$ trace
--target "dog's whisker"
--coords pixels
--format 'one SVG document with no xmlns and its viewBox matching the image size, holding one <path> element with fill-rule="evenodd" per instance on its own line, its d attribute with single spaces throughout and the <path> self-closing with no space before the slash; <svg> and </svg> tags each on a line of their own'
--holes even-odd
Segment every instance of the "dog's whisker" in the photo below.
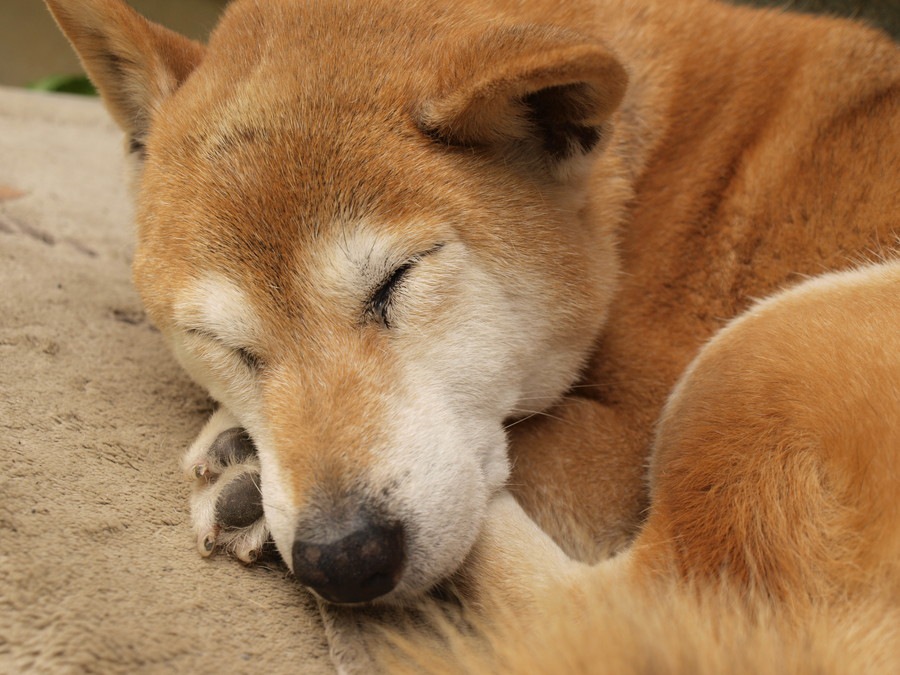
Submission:
<svg viewBox="0 0 900 675">
<path fill-rule="evenodd" d="M 569 423 L 570 421 L 546 411 L 540 410 L 512 409 L 514 410 L 511 412 L 520 413 L 526 413 L 529 417 L 540 416 L 550 418 L 565 423 Z"/>
</svg>

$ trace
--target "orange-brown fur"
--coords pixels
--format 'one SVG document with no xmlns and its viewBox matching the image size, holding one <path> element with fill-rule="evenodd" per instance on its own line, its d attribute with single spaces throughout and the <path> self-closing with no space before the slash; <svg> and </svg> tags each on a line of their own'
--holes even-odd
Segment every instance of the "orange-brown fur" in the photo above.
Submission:
<svg viewBox="0 0 900 675">
<path fill-rule="evenodd" d="M 554 415 L 562 419 L 536 419 L 516 427 L 514 485 L 550 484 L 551 496 L 525 488 L 521 495 L 541 520 L 539 500 L 555 509 L 574 495 L 609 491 L 616 522 L 637 522 L 643 488 L 644 465 L 657 418 L 673 385 L 702 344 L 731 317 L 786 284 L 828 270 L 845 268 L 895 247 L 898 234 L 896 186 L 900 183 L 900 150 L 892 140 L 900 110 L 897 47 L 851 24 L 687 2 L 653 4 L 643 25 L 627 30 L 623 56 L 653 50 L 652 62 L 662 61 L 664 84 L 655 72 L 648 77 L 654 98 L 649 108 L 667 113 L 647 133 L 655 139 L 635 184 L 636 198 L 620 243 L 625 273 L 593 357 L 570 406 L 564 404 Z M 610 503 L 577 503 L 562 517 L 587 523 L 589 543 L 603 533 L 598 526 L 609 521 Z M 570 435 L 578 448 L 556 480 L 557 455 L 542 448 L 568 445 Z M 596 447 L 617 449 L 613 452 L 596 452 Z"/>
<path fill-rule="evenodd" d="M 701 655 L 661 667 L 714 672 L 728 655 L 753 653 L 812 620 L 810 643 L 820 661 L 832 634 L 851 645 L 861 625 L 875 661 L 895 653 L 897 633 L 888 629 L 900 595 L 897 452 L 900 448 L 900 280 L 896 258 L 900 175 L 900 54 L 886 37 L 851 23 L 729 7 L 702 0 L 627 2 L 458 2 L 448 18 L 429 3 L 406 3 L 395 13 L 359 6 L 371 30 L 343 49 L 322 51 L 314 26 L 292 25 L 291 2 L 270 2 L 271 42 L 238 45 L 239 27 L 261 19 L 249 4 L 238 4 L 202 58 L 218 66 L 199 69 L 172 98 L 157 96 L 147 151 L 183 168 L 184 175 L 143 174 L 135 277 L 151 315 L 168 332 L 176 289 L 197 246 L 217 247 L 273 321 L 258 347 L 274 360 L 362 392 L 350 401 L 325 385 L 307 420 L 280 406 L 311 391 L 287 378 L 267 390 L 297 494 L 352 471 L 342 458 L 349 447 L 356 467 L 372 461 L 360 439 L 378 437 L 377 378 L 357 380 L 360 365 L 380 359 L 381 342 L 341 343 L 341 328 L 317 308 L 317 288 L 294 284 L 315 257 L 317 234 L 296 223 L 322 222 L 362 205 L 416 250 L 440 237 L 442 220 L 462 221 L 462 237 L 506 275 L 545 275 L 573 309 L 559 312 L 569 342 L 584 343 L 588 359 L 579 380 L 551 410 L 511 426 L 512 490 L 528 514 L 572 557 L 594 561 L 631 546 L 623 556 L 592 570 L 557 557 L 547 542 L 534 554 L 535 533 L 506 527 L 515 510 L 491 515 L 463 573 L 473 597 L 501 588 L 500 599 L 555 623 L 550 633 L 582 670 L 600 658 L 617 665 L 648 645 L 671 652 L 684 632 L 668 628 L 683 613 L 701 627 L 688 639 Z M 528 87 L 584 80 L 596 97 L 586 102 L 600 125 L 623 97 L 623 63 L 629 86 L 612 121 L 614 130 L 587 177 L 540 174 L 525 151 L 507 152 L 504 144 L 528 133 L 507 104 Z M 474 40 L 480 22 L 465 17 L 493 16 L 576 31 L 597 45 L 552 54 L 539 43 L 568 33 L 542 33 L 525 59 L 503 35 Z M 821 272 L 846 269 L 876 259 L 863 280 L 847 277 L 759 306 L 700 349 L 756 300 Z M 136 131 L 115 103 L 117 80 L 95 63 L 92 37 L 49 0 L 126 129 Z M 308 78 L 324 92 L 304 103 L 305 127 L 280 127 L 271 112 L 293 110 L 288 85 Z M 567 607 L 545 599 L 548 592 L 589 606 L 592 593 L 635 594 L 637 609 L 617 600 L 585 613 L 588 627 L 566 620 Z M 248 266 L 220 243 L 223 217 L 238 239 L 258 237 L 278 244 Z M 435 162 L 425 128 L 449 144 L 502 149 L 479 165 L 450 147 L 446 160 Z M 501 632 L 500 657 L 508 668 L 528 672 L 532 652 L 515 646 L 528 629 Z M 170 89 L 201 56 L 199 46 L 157 47 L 171 57 Z M 303 343 L 336 339 L 346 360 L 311 361 Z M 605 632 L 623 617 L 636 641 L 592 644 L 591 631 Z M 319 158 L 307 174 L 273 170 L 271 152 L 287 163 L 304 154 Z M 315 10 L 322 27 L 346 20 L 344 4 Z M 758 627 L 744 601 L 744 592 L 777 618 Z M 704 606 L 680 580 L 706 588 L 729 587 Z M 739 637 L 709 636 L 725 653 L 704 645 L 718 615 Z M 307 49 L 310 66 L 297 74 L 282 54 Z M 342 111 L 358 100 L 368 102 L 349 132 Z M 662 610 L 641 595 L 646 585 L 669 599 Z M 586 248 L 605 252 L 602 264 L 575 255 Z M 799 652 L 779 643 L 767 663 Z M 294 295 L 271 295 L 272 283 L 300 290 Z M 399 25 L 419 40 L 392 42 Z M 274 75 L 254 79 L 253 68 L 262 61 Z M 210 171 L 203 159 L 215 155 L 225 161 Z M 530 170 L 511 174 L 501 168 L 518 162 Z M 385 77 L 373 91 L 368 67 Z M 411 217 L 423 225 L 414 235 L 405 224 Z M 558 569 L 564 580 L 538 580 Z M 202 112 L 219 106 L 213 122 Z M 617 264 L 608 244 L 617 238 Z"/>
</svg>

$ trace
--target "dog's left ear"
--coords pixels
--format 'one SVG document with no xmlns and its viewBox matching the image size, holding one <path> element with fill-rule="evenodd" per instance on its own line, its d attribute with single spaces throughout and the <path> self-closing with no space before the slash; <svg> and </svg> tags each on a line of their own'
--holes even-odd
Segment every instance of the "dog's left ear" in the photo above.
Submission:
<svg viewBox="0 0 900 675">
<path fill-rule="evenodd" d="M 161 102 L 177 90 L 203 58 L 204 46 L 145 19 L 121 0 L 45 0 L 55 19 L 76 50 L 88 74 L 100 93 L 113 118 L 128 133 L 131 151 L 141 152 L 153 114 Z"/>
<path fill-rule="evenodd" d="M 602 44 L 561 29 L 534 26 L 493 28 L 449 58 L 443 81 L 438 84 L 439 93 L 419 108 L 417 123 L 426 134 L 450 145 L 485 148 L 503 153 L 506 157 L 549 171 L 558 178 L 569 177 L 576 159 L 586 156 L 600 144 L 610 117 L 621 102 L 627 85 L 627 74 L 617 58 Z"/>
</svg>

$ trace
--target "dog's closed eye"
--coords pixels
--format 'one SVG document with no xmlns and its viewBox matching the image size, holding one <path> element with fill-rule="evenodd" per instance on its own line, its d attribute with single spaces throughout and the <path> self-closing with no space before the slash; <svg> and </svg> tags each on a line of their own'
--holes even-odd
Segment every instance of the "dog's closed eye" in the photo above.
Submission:
<svg viewBox="0 0 900 675">
<path fill-rule="evenodd" d="M 370 313 L 386 328 L 391 328 L 391 323 L 389 318 L 392 300 L 396 290 L 400 287 L 404 279 L 417 261 L 413 259 L 396 268 L 374 293 L 369 302 Z"/>
<path fill-rule="evenodd" d="M 423 258 L 443 248 L 443 243 L 439 243 L 430 249 L 416 255 L 392 270 L 372 294 L 367 304 L 368 313 L 386 328 L 390 329 L 392 325 L 391 318 L 391 309 L 398 291 L 402 287 L 410 272 Z"/>
<path fill-rule="evenodd" d="M 240 358 L 246 367 L 255 372 L 264 369 L 265 363 L 259 355 L 249 349 L 244 347 L 242 347 L 233 349 Z"/>
<path fill-rule="evenodd" d="M 261 370 L 265 367 L 265 361 L 259 354 L 250 348 L 243 346 L 236 346 L 228 344 L 212 333 L 203 329 L 192 328 L 187 330 L 187 334 L 195 336 L 215 345 L 230 352 L 239 359 L 243 366 L 252 372 L 257 372 Z"/>
</svg>

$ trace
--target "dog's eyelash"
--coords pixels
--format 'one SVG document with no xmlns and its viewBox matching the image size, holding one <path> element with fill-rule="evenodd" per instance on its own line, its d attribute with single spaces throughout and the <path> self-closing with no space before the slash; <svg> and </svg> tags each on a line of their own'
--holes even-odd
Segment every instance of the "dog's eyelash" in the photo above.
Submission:
<svg viewBox="0 0 900 675">
<path fill-rule="evenodd" d="M 187 333 L 201 337 L 206 340 L 214 342 L 224 348 L 229 350 L 239 357 L 246 367 L 255 372 L 264 368 L 265 362 L 260 356 L 248 348 L 244 347 L 232 347 L 224 343 L 213 334 L 201 329 L 188 329 Z"/>
<path fill-rule="evenodd" d="M 259 355 L 246 348 L 238 348 L 234 350 L 248 368 L 255 372 L 264 369 L 265 363 Z"/>
<path fill-rule="evenodd" d="M 388 312 L 394 292 L 399 285 L 418 259 L 413 259 L 395 269 L 391 274 L 375 292 L 372 297 L 369 304 L 372 312 L 375 317 L 379 319 L 386 328 L 391 328 L 388 316 Z"/>
<path fill-rule="evenodd" d="M 397 289 L 401 286 L 409 271 L 425 257 L 441 249 L 445 243 L 438 243 L 430 249 L 414 256 L 398 267 L 394 269 L 372 295 L 368 303 L 369 312 L 386 328 L 392 328 L 389 315 L 389 311 Z"/>
</svg>

